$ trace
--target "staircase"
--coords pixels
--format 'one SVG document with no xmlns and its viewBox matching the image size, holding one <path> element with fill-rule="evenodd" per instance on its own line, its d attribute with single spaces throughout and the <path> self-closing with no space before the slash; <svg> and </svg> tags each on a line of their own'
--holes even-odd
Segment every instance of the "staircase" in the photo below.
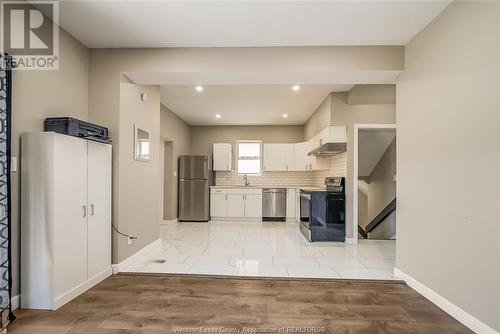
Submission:
<svg viewBox="0 0 500 334">
<path fill-rule="evenodd" d="M 364 238 L 368 238 L 369 237 L 369 233 L 373 231 L 382 223 L 394 212 L 396 211 L 396 198 L 394 198 L 387 206 L 383 208 L 377 216 L 364 228 L 359 225 L 358 226 L 358 231 L 360 235 Z"/>
</svg>

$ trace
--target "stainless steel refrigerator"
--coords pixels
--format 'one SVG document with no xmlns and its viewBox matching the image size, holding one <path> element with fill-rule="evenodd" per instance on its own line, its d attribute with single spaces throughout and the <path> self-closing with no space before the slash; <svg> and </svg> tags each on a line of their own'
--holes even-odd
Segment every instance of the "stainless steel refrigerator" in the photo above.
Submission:
<svg viewBox="0 0 500 334">
<path fill-rule="evenodd" d="M 210 221 L 209 206 L 209 169 L 208 156 L 198 155 L 191 155 L 189 156 L 179 156 L 179 182 L 178 186 L 179 192 L 178 200 L 179 216 L 179 221 Z"/>
</svg>

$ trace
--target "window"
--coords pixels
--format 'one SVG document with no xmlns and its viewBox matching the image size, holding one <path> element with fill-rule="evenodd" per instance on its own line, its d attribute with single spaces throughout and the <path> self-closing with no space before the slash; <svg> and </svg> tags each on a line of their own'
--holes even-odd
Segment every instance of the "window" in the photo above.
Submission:
<svg viewBox="0 0 500 334">
<path fill-rule="evenodd" d="M 237 143 L 237 174 L 261 174 L 261 141 L 242 141 Z"/>
</svg>

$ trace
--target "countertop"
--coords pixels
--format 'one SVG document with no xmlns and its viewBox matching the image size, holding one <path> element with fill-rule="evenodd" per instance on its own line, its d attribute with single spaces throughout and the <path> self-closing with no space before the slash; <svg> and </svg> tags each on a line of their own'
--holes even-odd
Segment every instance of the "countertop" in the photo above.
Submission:
<svg viewBox="0 0 500 334">
<path fill-rule="evenodd" d="M 214 186 L 210 186 L 210 188 L 212 188 L 217 189 L 215 188 L 224 189 L 253 189 L 274 188 L 282 188 L 293 189 L 318 190 L 325 190 L 325 187 L 317 186 L 303 185 L 305 186 L 289 185 L 284 186 L 282 185 L 252 185 L 252 184 L 248 186 L 242 185 L 232 185 Z"/>
</svg>

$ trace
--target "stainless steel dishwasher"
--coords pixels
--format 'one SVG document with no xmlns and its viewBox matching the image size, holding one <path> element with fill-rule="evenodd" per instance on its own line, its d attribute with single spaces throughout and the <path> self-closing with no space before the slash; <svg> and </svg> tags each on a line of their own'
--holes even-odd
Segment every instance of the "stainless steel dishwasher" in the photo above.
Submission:
<svg viewBox="0 0 500 334">
<path fill-rule="evenodd" d="M 286 188 L 264 188 L 262 197 L 263 219 L 265 221 L 286 221 Z"/>
</svg>

